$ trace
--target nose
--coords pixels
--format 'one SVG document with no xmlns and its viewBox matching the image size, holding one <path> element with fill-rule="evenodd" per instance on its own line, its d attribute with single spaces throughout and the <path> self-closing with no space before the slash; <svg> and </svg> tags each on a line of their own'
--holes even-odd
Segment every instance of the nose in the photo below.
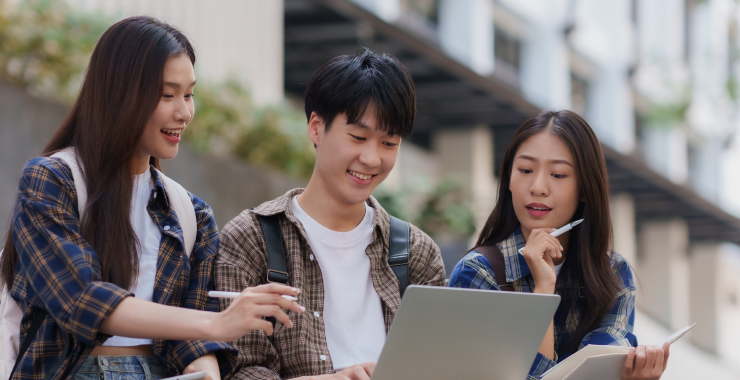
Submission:
<svg viewBox="0 0 740 380">
<path fill-rule="evenodd" d="M 541 171 L 535 175 L 533 181 L 530 186 L 530 194 L 534 196 L 545 196 L 549 195 L 548 180 L 547 182 L 548 176 L 545 172 Z"/>
<path fill-rule="evenodd" d="M 173 116 L 174 116 L 175 120 L 187 124 L 189 123 L 193 116 L 194 110 L 192 107 L 192 100 L 190 103 L 183 100 L 181 100 L 178 104 Z"/>
<path fill-rule="evenodd" d="M 380 166 L 381 162 L 381 158 L 378 151 L 377 144 L 369 143 L 364 144 L 363 150 L 359 157 L 359 162 L 366 166 L 366 167 L 373 168 Z"/>
</svg>

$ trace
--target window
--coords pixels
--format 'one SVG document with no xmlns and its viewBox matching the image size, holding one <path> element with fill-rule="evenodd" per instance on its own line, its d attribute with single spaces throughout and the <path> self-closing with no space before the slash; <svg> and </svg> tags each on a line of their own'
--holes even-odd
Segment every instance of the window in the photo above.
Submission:
<svg viewBox="0 0 740 380">
<path fill-rule="evenodd" d="M 585 118 L 587 109 L 587 104 L 588 82 L 584 79 L 578 76 L 572 72 L 570 73 L 571 79 L 571 110 L 576 113 Z"/>
<path fill-rule="evenodd" d="M 436 25 L 438 21 L 439 0 L 400 0 L 399 3 L 401 14 L 411 14 L 426 20 L 428 23 Z"/>
<path fill-rule="evenodd" d="M 497 63 L 502 62 L 509 66 L 511 68 L 518 71 L 520 66 L 520 42 L 513 36 L 499 28 L 495 27 L 494 30 L 494 53 Z"/>
</svg>

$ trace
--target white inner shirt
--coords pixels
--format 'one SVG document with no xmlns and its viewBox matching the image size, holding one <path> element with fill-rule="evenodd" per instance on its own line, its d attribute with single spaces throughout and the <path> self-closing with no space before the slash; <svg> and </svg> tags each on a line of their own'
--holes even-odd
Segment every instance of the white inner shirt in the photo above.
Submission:
<svg viewBox="0 0 740 380">
<path fill-rule="evenodd" d="M 137 298 L 152 302 L 157 266 L 158 253 L 162 234 L 150 216 L 147 210 L 151 192 L 155 188 L 150 168 L 143 173 L 135 176 L 134 185 L 132 196 L 130 220 L 136 236 L 139 242 L 138 252 L 139 256 L 139 268 L 137 281 L 131 290 Z M 150 345 L 154 342 L 150 339 L 143 339 L 113 336 L 103 343 L 104 346 L 127 346 Z"/>
<path fill-rule="evenodd" d="M 565 261 L 564 259 L 559 265 L 555 265 L 554 267 L 555 271 L 557 277 L 558 276 Z"/>
<path fill-rule="evenodd" d="M 328 348 L 334 369 L 340 371 L 352 365 L 370 361 L 377 362 L 386 338 L 385 324 L 380 299 L 372 283 L 370 260 L 366 253 L 367 246 L 372 242 L 375 210 L 367 205 L 365 215 L 361 223 L 351 231 L 339 232 L 331 230 L 321 225 L 302 210 L 299 205 L 296 197 L 291 198 L 293 213 L 304 226 L 309 244 L 313 252 L 309 259 L 318 261 L 323 279 L 324 289 L 324 306 L 323 315 L 318 311 L 306 310 L 310 318 L 323 317 Z"/>
</svg>

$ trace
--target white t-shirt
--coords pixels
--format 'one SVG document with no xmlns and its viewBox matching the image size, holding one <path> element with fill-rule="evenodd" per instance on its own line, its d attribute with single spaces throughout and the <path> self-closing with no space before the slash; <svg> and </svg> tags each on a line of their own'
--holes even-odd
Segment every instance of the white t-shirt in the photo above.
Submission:
<svg viewBox="0 0 740 380">
<path fill-rule="evenodd" d="M 559 265 L 555 265 L 554 267 L 555 271 L 557 277 L 558 276 L 565 261 L 564 259 Z"/>
<path fill-rule="evenodd" d="M 352 365 L 370 361 L 377 362 L 386 337 L 385 326 L 380 298 L 373 285 L 371 275 L 370 260 L 365 251 L 368 245 L 372 242 L 375 210 L 367 205 L 365 215 L 361 223 L 351 231 L 339 232 L 331 230 L 321 225 L 302 210 L 295 196 L 292 200 L 293 213 L 303 225 L 312 251 L 311 261 L 316 260 L 320 266 L 324 287 L 324 310 L 307 310 L 309 317 L 324 317 L 325 332 L 330 356 L 335 370 L 340 371 Z"/>
<path fill-rule="evenodd" d="M 149 169 L 145 173 L 135 176 L 131 205 L 131 213 L 130 220 L 136 236 L 140 244 L 138 248 L 139 260 L 139 270 L 137 280 L 132 290 L 136 298 L 152 302 L 157 266 L 158 253 L 161 239 L 161 232 L 150 216 L 147 209 L 151 192 L 154 188 L 153 178 Z M 142 339 L 113 336 L 103 343 L 104 346 L 126 346 L 149 345 L 154 342 L 150 339 Z"/>
</svg>

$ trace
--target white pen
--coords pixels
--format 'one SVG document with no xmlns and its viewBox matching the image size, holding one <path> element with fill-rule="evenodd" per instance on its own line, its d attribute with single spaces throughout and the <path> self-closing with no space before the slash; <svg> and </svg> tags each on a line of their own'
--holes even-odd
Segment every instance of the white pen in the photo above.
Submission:
<svg viewBox="0 0 740 380">
<path fill-rule="evenodd" d="M 216 291 L 209 291 L 208 294 L 209 297 L 218 298 L 231 298 L 231 299 L 235 298 L 242 293 L 238 292 Z M 280 296 L 291 301 L 297 301 L 298 299 L 299 298 L 293 296 L 287 295 L 282 295 Z"/>
<path fill-rule="evenodd" d="M 574 227 L 584 221 L 584 219 L 580 219 L 580 220 L 575 221 L 564 226 L 551 233 L 550 235 L 556 237 L 561 235 L 568 231 L 569 231 Z M 518 254 L 522 254 L 522 251 L 524 247 L 523 247 L 518 250 Z"/>
</svg>

